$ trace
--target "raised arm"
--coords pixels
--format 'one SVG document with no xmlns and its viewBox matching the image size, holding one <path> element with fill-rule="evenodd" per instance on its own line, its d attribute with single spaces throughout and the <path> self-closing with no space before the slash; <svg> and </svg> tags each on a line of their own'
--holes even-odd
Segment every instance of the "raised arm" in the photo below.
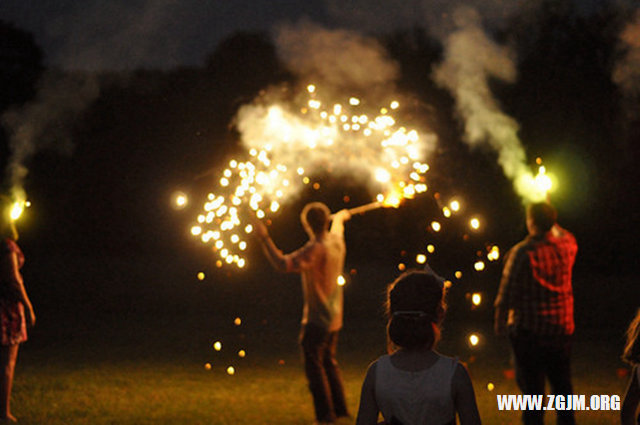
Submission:
<svg viewBox="0 0 640 425">
<path fill-rule="evenodd" d="M 352 217 L 348 210 L 344 209 L 339 211 L 332 216 L 332 222 L 330 230 L 330 233 L 341 235 L 344 233 L 344 222 L 349 220 Z"/>
<path fill-rule="evenodd" d="M 356 421 L 356 425 L 376 425 L 378 422 L 379 409 L 375 399 L 375 375 L 376 365 L 374 362 L 369 368 L 367 372 L 362 386 L 359 407 Z"/>
<path fill-rule="evenodd" d="M 3 278 L 10 286 L 17 299 L 22 302 L 26 309 L 28 324 L 32 327 L 35 323 L 35 314 L 30 300 L 27 294 L 19 268 L 17 256 L 15 252 L 10 252 L 2 257 L 0 268 Z"/>
<path fill-rule="evenodd" d="M 271 239 L 266 226 L 261 221 L 256 218 L 253 222 L 256 237 L 259 241 L 264 253 L 269 261 L 276 270 L 280 272 L 286 272 L 287 268 L 287 263 L 284 255 Z"/>
<path fill-rule="evenodd" d="M 476 402 L 475 394 L 473 388 L 471 380 L 465 367 L 459 363 L 456 368 L 452 383 L 452 392 L 454 400 L 454 406 L 460 421 L 460 425 L 479 425 L 481 422 Z"/>
</svg>

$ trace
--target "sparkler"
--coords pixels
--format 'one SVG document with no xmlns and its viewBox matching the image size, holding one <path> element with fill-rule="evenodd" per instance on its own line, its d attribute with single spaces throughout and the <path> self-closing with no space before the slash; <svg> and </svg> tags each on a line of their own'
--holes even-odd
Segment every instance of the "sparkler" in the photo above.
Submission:
<svg viewBox="0 0 640 425">
<path fill-rule="evenodd" d="M 297 109 L 277 103 L 247 105 L 238 112 L 238 128 L 248 149 L 248 157 L 243 160 L 233 158 L 219 176 L 217 193 L 209 193 L 195 224 L 191 228 L 191 234 L 212 247 L 219 257 L 216 264 L 219 268 L 226 264 L 243 268 L 247 264 L 243 254 L 248 245 L 248 236 L 253 230 L 252 226 L 243 223 L 249 209 L 260 219 L 274 214 L 305 186 L 311 184 L 316 189 L 321 188 L 317 182 L 312 184 L 310 176 L 319 171 L 344 174 L 355 173 L 369 177 L 368 184 L 379 190 L 376 201 L 350 210 L 352 215 L 384 207 L 398 207 L 403 200 L 428 191 L 424 175 L 430 167 L 421 161 L 436 137 L 431 134 L 422 134 L 399 125 L 389 111 L 400 108 L 399 102 L 393 101 L 371 114 L 372 108 L 356 97 L 350 97 L 346 103 L 326 103 L 320 98 L 316 85 L 309 85 L 306 90 L 308 97 Z M 186 196 L 175 198 L 176 205 L 186 205 Z"/>
</svg>

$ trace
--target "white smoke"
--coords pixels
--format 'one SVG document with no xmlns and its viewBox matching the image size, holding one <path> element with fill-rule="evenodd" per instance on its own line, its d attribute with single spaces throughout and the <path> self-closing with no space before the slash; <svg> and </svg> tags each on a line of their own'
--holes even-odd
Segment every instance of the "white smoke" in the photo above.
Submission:
<svg viewBox="0 0 640 425">
<path fill-rule="evenodd" d="M 62 153 L 70 154 L 73 147 L 71 140 L 70 128 L 73 121 L 98 95 L 99 91 L 97 80 L 93 77 L 86 75 L 49 73 L 44 75 L 39 83 L 39 88 L 35 99 L 18 109 L 11 109 L 2 116 L 2 123 L 9 133 L 10 156 L 6 172 L 13 197 L 21 201 L 25 199 L 24 186 L 24 180 L 28 172 L 27 163 L 32 156 L 43 149 L 52 149 Z"/>
<path fill-rule="evenodd" d="M 472 146 L 486 143 L 498 153 L 498 161 L 506 176 L 511 179 L 518 194 L 526 200 L 539 200 L 544 195 L 534 189 L 533 177 L 526 163 L 526 154 L 518 135 L 519 126 L 515 119 L 504 113 L 491 91 L 489 83 L 491 77 L 507 82 L 513 83 L 517 77 L 512 53 L 508 48 L 499 45 L 489 38 L 482 27 L 480 16 L 473 8 L 460 8 L 455 11 L 453 19 L 457 27 L 444 41 L 444 60 L 434 71 L 433 75 L 436 82 L 450 91 L 456 102 L 456 108 L 464 123 L 464 137 L 466 142 Z"/>
<path fill-rule="evenodd" d="M 634 19 L 627 24 L 620 35 L 620 43 L 624 53 L 623 57 L 615 66 L 612 77 L 614 82 L 620 87 L 625 94 L 631 97 L 640 97 L 640 8 L 635 13 Z"/>
<path fill-rule="evenodd" d="M 296 25 L 288 25 L 280 27 L 275 36 L 279 55 L 285 62 L 289 69 L 297 75 L 320 80 L 336 87 L 350 87 L 367 88 L 371 86 L 391 84 L 398 76 L 399 70 L 398 64 L 391 60 L 385 49 L 375 40 L 347 30 L 329 30 L 307 22 L 303 22 Z"/>
</svg>

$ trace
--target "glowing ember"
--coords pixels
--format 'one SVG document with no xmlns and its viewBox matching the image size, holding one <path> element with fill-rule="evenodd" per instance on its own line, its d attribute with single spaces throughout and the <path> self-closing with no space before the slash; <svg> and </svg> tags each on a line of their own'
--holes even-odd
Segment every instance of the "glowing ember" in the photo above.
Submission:
<svg viewBox="0 0 640 425">
<path fill-rule="evenodd" d="M 450 202 L 450 207 L 452 211 L 457 212 L 460 210 L 460 205 L 459 201 L 455 200 L 454 200 Z"/>
<path fill-rule="evenodd" d="M 468 338 L 469 344 L 472 346 L 476 346 L 479 344 L 480 340 L 479 336 L 475 334 L 471 334 Z"/>
<path fill-rule="evenodd" d="M 340 286 L 344 286 L 346 283 L 346 278 L 345 280 L 344 276 L 340 275 L 337 279 L 337 284 Z"/>
<path fill-rule="evenodd" d="M 416 262 L 419 264 L 425 264 L 427 259 L 426 255 L 422 254 L 418 254 L 416 258 Z"/>
<path fill-rule="evenodd" d="M 202 281 L 203 280 L 205 279 L 205 273 L 201 272 L 200 271 L 197 275 L 198 280 Z"/>
<path fill-rule="evenodd" d="M 188 199 L 186 195 L 182 193 L 179 193 L 175 195 L 175 199 L 174 200 L 176 208 L 181 209 L 185 207 L 188 203 Z"/>
<path fill-rule="evenodd" d="M 480 293 L 473 293 L 471 297 L 471 301 L 474 306 L 478 306 L 480 305 L 482 301 L 482 297 Z"/>
<path fill-rule="evenodd" d="M 242 324 L 242 321 L 240 317 L 236 317 L 234 320 L 234 325 L 239 326 Z"/>
<path fill-rule="evenodd" d="M 487 255 L 487 259 L 490 261 L 497 261 L 500 257 L 500 251 L 498 246 L 492 246 Z"/>
<path fill-rule="evenodd" d="M 479 219 L 476 218 L 472 218 L 469 223 L 472 229 L 477 230 L 480 228 L 480 223 Z"/>
<path fill-rule="evenodd" d="M 462 277 L 462 273 L 461 271 L 457 271 L 455 272 L 455 276 L 457 279 L 461 279 Z"/>
<path fill-rule="evenodd" d="M 474 269 L 477 271 L 483 271 L 485 268 L 485 264 L 483 261 L 479 260 L 474 263 Z"/>
<path fill-rule="evenodd" d="M 261 219 L 276 213 L 307 184 L 319 191 L 321 183 L 310 181 L 316 171 L 350 173 L 365 176 L 373 190 L 379 193 L 376 207 L 398 207 L 401 202 L 427 190 L 424 175 L 430 167 L 420 161 L 434 144 L 435 134 L 423 134 L 399 125 L 389 111 L 377 113 L 358 98 L 348 97 L 346 102 L 335 103 L 321 99 L 317 87 L 311 84 L 306 86 L 307 99 L 295 106 L 259 99 L 253 104 L 242 107 L 237 115 L 238 128 L 248 152 L 246 159 L 233 159 L 216 179 L 219 186 L 215 193 L 210 193 L 190 232 L 204 243 L 213 245 L 213 250 L 219 257 L 215 263 L 219 267 L 228 264 L 242 268 L 247 264 L 244 255 L 248 242 L 239 229 L 244 229 L 244 234 L 250 233 L 252 229 L 245 221 L 253 214 Z M 396 100 L 390 104 L 390 110 L 397 110 L 400 105 Z"/>
<path fill-rule="evenodd" d="M 205 363 L 204 367 L 206 370 L 210 370 L 212 369 L 212 365 L 209 363 Z"/>
<path fill-rule="evenodd" d="M 238 352 L 238 356 L 241 358 L 243 358 L 247 355 L 246 354 L 245 350 L 241 350 Z"/>
<path fill-rule="evenodd" d="M 235 368 L 233 366 L 229 366 L 226 371 L 228 375 L 234 375 L 235 373 Z"/>
<path fill-rule="evenodd" d="M 491 382 L 490 381 L 487 385 L 487 390 L 489 391 L 493 391 L 495 389 L 495 385 Z"/>
<path fill-rule="evenodd" d="M 221 351 L 222 349 L 222 343 L 220 341 L 216 341 L 213 345 L 213 348 L 217 351 Z"/>
<path fill-rule="evenodd" d="M 431 229 L 432 227 L 433 231 L 438 232 L 441 230 L 441 226 L 439 222 L 435 221 L 434 220 L 431 224 Z"/>
<path fill-rule="evenodd" d="M 428 246 L 427 244 L 427 251 L 430 253 L 434 253 L 435 251 L 435 246 L 433 244 L 429 244 Z"/>
</svg>

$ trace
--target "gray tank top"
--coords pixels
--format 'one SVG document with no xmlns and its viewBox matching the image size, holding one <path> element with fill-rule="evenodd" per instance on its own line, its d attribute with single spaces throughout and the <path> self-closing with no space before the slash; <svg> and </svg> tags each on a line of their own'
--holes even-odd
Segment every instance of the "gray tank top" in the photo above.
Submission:
<svg viewBox="0 0 640 425">
<path fill-rule="evenodd" d="M 431 367 L 417 372 L 404 371 L 394 367 L 388 354 L 377 359 L 376 366 L 375 395 L 378 406 L 384 418 L 387 423 L 399 423 L 403 425 L 442 425 L 455 423 L 455 410 L 451 391 L 453 375 L 459 360 L 438 354 L 439 358 Z"/>
</svg>

